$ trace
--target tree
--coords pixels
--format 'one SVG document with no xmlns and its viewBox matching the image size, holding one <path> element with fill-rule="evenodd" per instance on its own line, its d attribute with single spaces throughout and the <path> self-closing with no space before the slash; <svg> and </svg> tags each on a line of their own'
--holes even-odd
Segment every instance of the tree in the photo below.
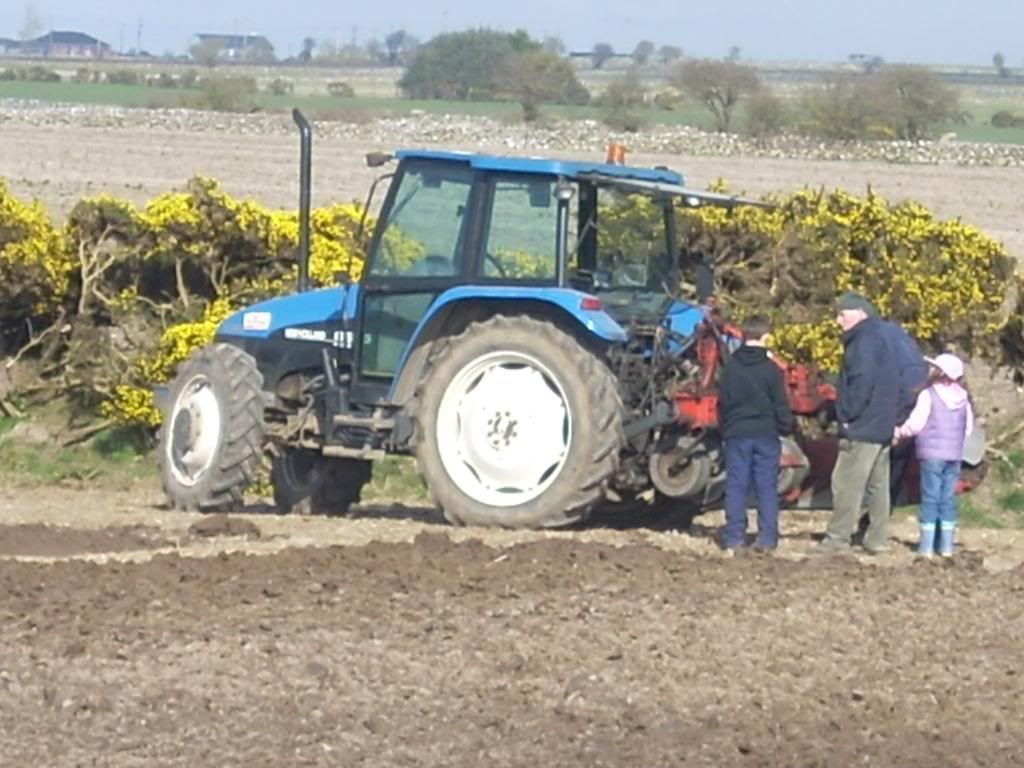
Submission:
<svg viewBox="0 0 1024 768">
<path fill-rule="evenodd" d="M 562 39 L 556 36 L 548 36 L 543 39 L 542 45 L 543 49 L 548 52 L 559 56 L 564 55 L 566 51 L 566 47 Z"/>
<path fill-rule="evenodd" d="M 996 52 L 992 58 L 993 65 L 997 71 L 999 77 L 1003 78 L 1008 77 L 1009 71 L 1005 64 L 1005 56 L 1000 52 Z"/>
<path fill-rule="evenodd" d="M 733 45 L 729 49 L 729 51 L 727 56 L 727 60 L 735 62 L 739 60 L 741 56 L 741 47 Z"/>
<path fill-rule="evenodd" d="M 963 122 L 965 115 L 960 108 L 958 93 L 925 68 L 920 66 L 901 65 L 888 67 L 871 77 L 868 84 L 882 122 L 890 128 L 898 138 L 909 141 L 918 141 L 936 135 L 950 122 Z"/>
<path fill-rule="evenodd" d="M 541 48 L 524 30 L 510 33 L 481 28 L 459 32 L 444 33 L 433 38 L 418 48 L 415 58 L 407 67 L 398 84 L 407 97 L 423 99 L 487 100 L 495 98 L 499 90 L 498 80 L 506 57 L 514 53 L 524 53 Z"/>
<path fill-rule="evenodd" d="M 29 3 L 25 7 L 22 24 L 18 33 L 19 37 L 22 41 L 26 41 L 34 39 L 40 36 L 44 30 L 44 26 L 41 18 L 33 3 Z"/>
<path fill-rule="evenodd" d="M 680 47 L 672 45 L 663 45 L 658 50 L 658 59 L 663 64 L 670 64 L 675 62 L 682 58 L 683 52 Z"/>
<path fill-rule="evenodd" d="M 386 50 L 385 44 L 375 38 L 371 38 L 365 43 L 364 48 L 365 54 L 367 59 L 370 63 L 378 65 L 389 61 L 389 55 Z"/>
<path fill-rule="evenodd" d="M 813 133 L 829 139 L 845 141 L 867 138 L 881 130 L 877 116 L 878 110 L 877 105 L 869 95 L 865 80 L 855 75 L 841 75 L 827 81 L 821 86 L 805 94 L 803 110 L 808 117 L 808 126 Z"/>
<path fill-rule="evenodd" d="M 310 37 L 305 37 L 302 42 L 302 49 L 298 57 L 300 62 L 307 63 L 312 60 L 313 54 L 316 47 L 316 42 L 314 38 Z"/>
<path fill-rule="evenodd" d="M 198 41 L 189 47 L 189 54 L 192 59 L 203 66 L 212 67 L 217 63 L 223 50 L 222 42 L 212 39 Z"/>
<path fill-rule="evenodd" d="M 769 136 L 780 133 L 787 123 L 787 115 L 785 105 L 778 95 L 771 90 L 763 87 L 756 93 L 750 96 L 747 105 L 746 116 L 747 128 L 750 133 L 759 143 Z"/>
<path fill-rule="evenodd" d="M 646 100 L 646 89 L 635 68 L 631 68 L 626 74 L 612 81 L 596 100 L 598 105 L 614 111 L 635 109 L 644 105 Z"/>
<path fill-rule="evenodd" d="M 756 92 L 759 88 L 760 82 L 756 72 L 752 67 L 731 61 L 700 59 L 693 59 L 682 63 L 672 78 L 672 83 L 681 91 L 704 105 L 714 116 L 717 131 L 725 133 L 729 131 L 733 111 L 742 97 Z"/>
<path fill-rule="evenodd" d="M 605 63 L 615 56 L 613 47 L 607 43 L 596 43 L 591 54 L 591 61 L 595 69 L 601 69 Z"/>
<path fill-rule="evenodd" d="M 655 52 L 656 48 L 653 42 L 647 40 L 643 40 L 636 44 L 631 56 L 635 64 L 639 66 L 643 66 L 647 64 Z"/>
<path fill-rule="evenodd" d="M 870 76 L 846 76 L 835 79 L 807 95 L 804 109 L 815 132 L 827 138 L 842 140 L 871 139 L 897 139 L 916 141 L 935 135 L 949 123 L 963 121 L 964 115 L 960 108 L 958 94 L 927 69 L 913 66 L 890 66 Z"/>
<path fill-rule="evenodd" d="M 405 47 L 408 35 L 405 30 L 399 29 L 387 35 L 384 41 L 388 64 L 394 66 L 400 63 L 401 55 Z"/>
<path fill-rule="evenodd" d="M 589 100 L 589 93 L 578 80 L 573 66 L 563 58 L 542 49 L 508 54 L 503 61 L 498 81 L 499 95 L 518 101 L 522 106 L 524 119 L 529 122 L 537 119 L 540 115 L 540 106 L 545 103 L 586 104 Z"/>
<path fill-rule="evenodd" d="M 612 80 L 596 101 L 598 105 L 605 108 L 606 112 L 602 119 L 604 123 L 614 130 L 631 133 L 641 130 L 648 121 L 642 110 L 646 102 L 647 93 L 636 67 L 631 67 L 624 75 Z"/>
</svg>

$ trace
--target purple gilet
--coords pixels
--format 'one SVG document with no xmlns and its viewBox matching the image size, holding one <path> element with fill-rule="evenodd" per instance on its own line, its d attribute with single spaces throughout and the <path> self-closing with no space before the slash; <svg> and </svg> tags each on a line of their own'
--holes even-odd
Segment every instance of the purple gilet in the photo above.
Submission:
<svg viewBox="0 0 1024 768">
<path fill-rule="evenodd" d="M 927 392 L 931 400 L 931 409 L 925 426 L 917 436 L 916 443 L 916 455 L 920 460 L 962 461 L 966 435 L 969 405 L 953 408 L 947 405 L 932 387 Z"/>
</svg>

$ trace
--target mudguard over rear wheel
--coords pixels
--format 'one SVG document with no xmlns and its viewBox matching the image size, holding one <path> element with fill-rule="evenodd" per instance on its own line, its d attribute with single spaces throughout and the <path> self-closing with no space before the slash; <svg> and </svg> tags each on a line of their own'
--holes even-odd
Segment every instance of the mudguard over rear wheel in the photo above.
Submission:
<svg viewBox="0 0 1024 768">
<path fill-rule="evenodd" d="M 200 349 L 181 365 L 171 388 L 169 404 L 160 433 L 159 456 L 162 485 L 172 507 L 193 510 L 217 509 L 242 503 L 244 491 L 255 481 L 260 464 L 264 431 L 262 385 L 263 379 L 252 357 L 238 348 L 228 344 L 216 343 Z"/>
<path fill-rule="evenodd" d="M 418 468 L 434 498 L 449 521 L 456 524 L 515 527 L 549 527 L 566 525 L 581 519 L 604 497 L 605 487 L 616 470 L 623 441 L 622 407 L 615 380 L 601 359 L 552 322 L 529 317 L 499 315 L 470 325 L 461 335 L 450 340 L 431 361 L 417 393 L 415 450 Z"/>
</svg>

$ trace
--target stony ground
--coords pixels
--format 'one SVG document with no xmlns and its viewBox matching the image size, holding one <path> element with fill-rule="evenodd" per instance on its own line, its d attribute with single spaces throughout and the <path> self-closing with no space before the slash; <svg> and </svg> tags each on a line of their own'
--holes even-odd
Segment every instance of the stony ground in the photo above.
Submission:
<svg viewBox="0 0 1024 768">
<path fill-rule="evenodd" d="M 1017 766 L 1024 760 L 1024 536 L 968 530 L 962 552 L 951 562 L 917 562 L 909 551 L 911 523 L 896 526 L 896 551 L 880 558 L 853 555 L 818 562 L 802 556 L 822 518 L 790 512 L 780 556 L 723 557 L 714 547 L 715 516 L 704 516 L 689 533 L 637 525 L 619 530 L 594 526 L 562 533 L 525 533 L 449 528 L 431 510 L 396 506 L 364 507 L 351 519 L 276 517 L 253 506 L 236 515 L 203 517 L 165 511 L 152 489 L 121 493 L 9 488 L 0 503 L 0 749 L 4 766 L 297 765 L 418 765 Z"/>
</svg>

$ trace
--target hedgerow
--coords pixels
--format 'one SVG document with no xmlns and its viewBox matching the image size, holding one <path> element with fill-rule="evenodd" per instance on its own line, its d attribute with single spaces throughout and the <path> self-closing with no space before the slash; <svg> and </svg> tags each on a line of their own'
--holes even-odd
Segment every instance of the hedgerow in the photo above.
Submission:
<svg viewBox="0 0 1024 768">
<path fill-rule="evenodd" d="M 835 370 L 842 352 L 834 318 L 834 299 L 842 291 L 857 290 L 875 303 L 882 315 L 900 323 L 928 349 L 954 348 L 992 360 L 1003 359 L 998 335 L 1010 318 L 1004 306 L 1015 293 L 1014 261 L 1000 244 L 973 227 L 958 220 L 941 220 L 916 202 L 892 204 L 871 191 L 861 198 L 841 191 L 804 190 L 789 196 L 770 199 L 773 207 L 705 207 L 680 209 L 677 222 L 686 255 L 714 263 L 719 304 L 733 317 L 763 311 L 776 321 L 775 343 L 784 355 Z M 601 215 L 601 226 L 619 233 L 624 242 L 660 215 L 646 199 L 632 196 Z"/>
<path fill-rule="evenodd" d="M 0 325 L 4 356 L 37 366 L 37 381 L 21 395 L 42 401 L 63 395 L 78 405 L 77 413 L 102 414 L 110 422 L 154 426 L 160 421 L 150 389 L 172 378 L 177 365 L 198 347 L 209 342 L 220 322 L 236 308 L 293 289 L 299 224 L 295 212 L 268 209 L 254 201 L 233 199 L 212 179 L 196 178 L 183 191 L 163 194 L 141 207 L 106 195 L 80 200 L 62 227 L 53 225 L 40 204 L 19 202 L 0 184 Z M 832 306 L 838 292 L 856 289 L 874 301 L 884 315 L 901 323 L 930 350 L 950 347 L 995 362 L 1019 366 L 1024 357 L 1020 283 L 1013 275 L 1014 264 L 1001 245 L 966 223 L 939 219 L 915 202 L 891 204 L 878 195 L 805 190 L 771 199 L 771 208 L 686 208 L 677 212 L 684 256 L 715 264 L 718 304 L 732 317 L 766 311 L 776 322 L 775 342 L 785 356 L 835 369 L 841 352 Z M 359 229 L 363 212 L 358 204 L 341 204 L 313 210 L 310 276 L 315 285 L 331 285 L 341 272 L 358 281 L 364 268 Z M 649 230 L 659 224 L 660 211 L 645 197 L 625 196 L 600 211 L 599 247 L 645 258 L 652 253 Z M 500 253 L 503 268 L 518 276 L 542 273 L 529 252 Z M 384 249 L 397 267 L 416 257 L 418 244 L 391 236 Z"/>
<path fill-rule="evenodd" d="M 210 341 L 217 325 L 236 307 L 285 292 L 293 285 L 297 275 L 298 218 L 295 212 L 269 209 L 253 201 L 234 199 L 209 178 L 194 178 L 183 191 L 163 194 L 140 208 L 105 194 L 80 200 L 62 228 L 54 226 L 39 203 L 22 204 L 0 184 L 0 322 L 4 331 L 4 355 L 15 355 L 31 347 L 38 364 L 38 380 L 29 394 L 37 400 L 68 396 L 82 413 L 100 413 L 114 422 L 154 425 L 160 421 L 151 396 L 151 385 L 170 379 L 178 363 L 197 347 Z M 313 285 L 331 285 L 341 273 L 359 280 L 364 265 L 358 232 L 363 209 L 357 204 L 340 204 L 313 210 L 310 276 Z"/>
<path fill-rule="evenodd" d="M 0 321 L 8 331 L 11 324 L 18 325 L 33 318 L 44 319 L 52 315 L 59 307 L 68 287 L 74 263 L 63 233 L 53 225 L 39 202 L 23 203 L 11 195 L 4 182 L 0 180 L 0 283 Z"/>
</svg>

